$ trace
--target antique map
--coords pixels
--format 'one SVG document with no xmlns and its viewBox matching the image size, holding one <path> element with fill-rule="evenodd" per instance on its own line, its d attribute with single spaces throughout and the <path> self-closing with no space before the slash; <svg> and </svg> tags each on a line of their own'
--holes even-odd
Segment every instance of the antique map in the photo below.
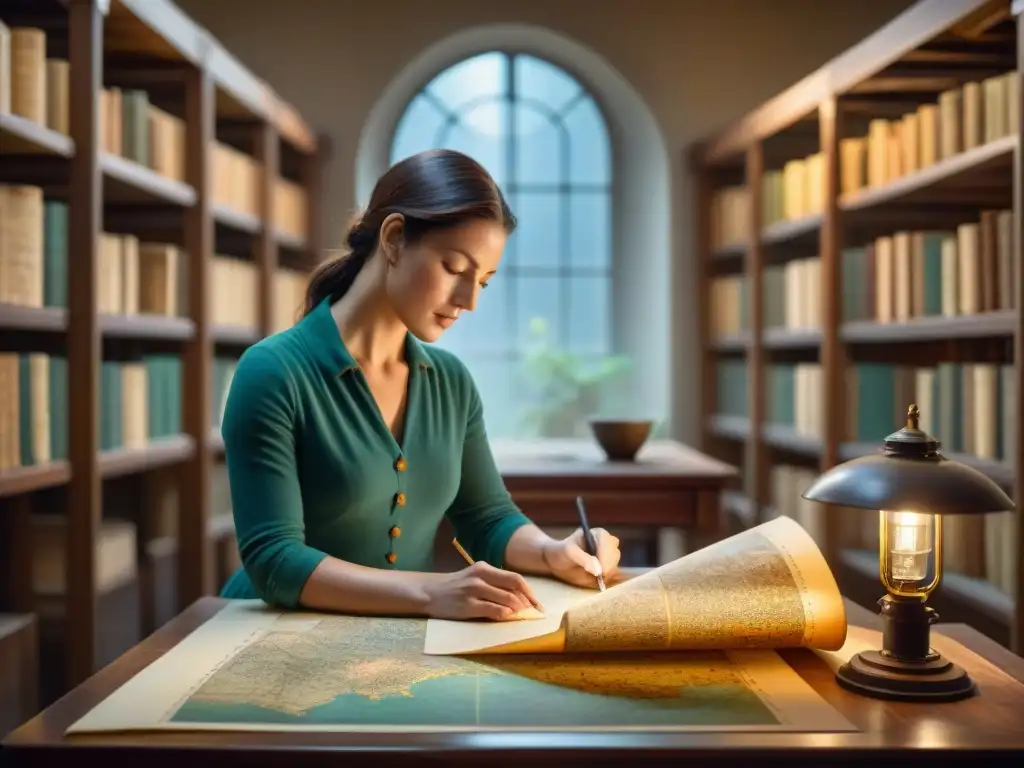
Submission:
<svg viewBox="0 0 1024 768">
<path fill-rule="evenodd" d="M 783 643 L 799 645 L 792 603 L 752 582 L 746 586 L 762 604 L 746 626 L 729 617 L 729 574 L 708 566 L 722 586 L 691 598 L 688 610 L 703 611 L 704 634 L 688 630 L 696 650 L 671 650 L 674 625 L 666 631 L 636 628 L 637 613 L 601 616 L 618 638 L 642 637 L 637 649 L 608 653 L 593 633 L 564 643 L 559 654 L 540 652 L 497 653 L 484 643 L 483 652 L 427 652 L 432 626 L 443 631 L 433 639 L 448 637 L 449 624 L 457 624 L 467 636 L 494 624 L 344 616 L 273 610 L 259 601 L 234 601 L 114 693 L 69 729 L 69 733 L 138 730 L 452 731 L 497 730 L 847 731 L 856 729 L 771 650 L 765 634 L 772 631 Z M 552 622 L 563 628 L 565 612 L 553 618 L 560 600 L 583 617 L 594 615 L 578 592 L 544 579 L 534 580 L 545 604 L 545 619 L 507 623 L 520 629 Z M 714 630 L 708 613 L 719 613 L 732 629 Z M 645 578 L 640 576 L 604 592 L 605 597 Z M 565 638 L 578 638 L 571 629 L 577 613 L 571 613 Z M 754 638 L 749 642 L 732 642 L 731 632 Z M 839 630 L 832 628 L 823 635 L 827 646 Z M 743 646 L 748 649 L 719 649 L 714 645 Z"/>
<path fill-rule="evenodd" d="M 601 593 L 542 579 L 534 586 L 545 612 L 539 620 L 472 624 L 432 619 L 428 623 L 425 652 L 429 654 L 534 653 L 637 651 L 774 649 L 790 647 L 835 650 L 843 645 L 847 630 L 845 605 L 833 575 L 812 537 L 790 517 L 780 516 L 616 585 Z"/>
</svg>

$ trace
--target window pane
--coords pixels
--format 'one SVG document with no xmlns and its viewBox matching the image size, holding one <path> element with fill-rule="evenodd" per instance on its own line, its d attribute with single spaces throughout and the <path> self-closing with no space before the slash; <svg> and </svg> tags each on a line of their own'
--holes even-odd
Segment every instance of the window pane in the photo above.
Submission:
<svg viewBox="0 0 1024 768">
<path fill-rule="evenodd" d="M 507 59 L 504 54 L 493 52 L 473 57 L 451 67 L 440 74 L 429 84 L 428 89 L 446 106 L 453 111 L 473 101 L 489 96 L 493 97 L 505 94 L 507 90 Z"/>
<path fill-rule="evenodd" d="M 571 239 L 570 246 L 570 263 L 573 268 L 602 269 L 609 269 L 611 264 L 611 213 L 610 196 L 606 193 L 574 192 L 569 198 Z"/>
<path fill-rule="evenodd" d="M 610 277 L 573 276 L 569 280 L 569 285 L 568 338 L 569 351 L 575 354 L 597 354 L 608 353 L 611 349 L 609 316 L 611 312 Z"/>
<path fill-rule="evenodd" d="M 521 417 L 521 408 L 515 401 L 516 396 L 515 363 L 510 359 L 490 356 L 486 357 L 463 356 L 462 358 L 473 378 L 481 397 L 484 411 L 484 419 L 489 437 L 507 437 L 512 436 Z"/>
<path fill-rule="evenodd" d="M 507 177 L 505 127 L 508 108 L 507 103 L 500 101 L 492 101 L 479 105 L 460 116 L 460 120 L 440 137 L 439 146 L 460 151 L 472 157 L 484 166 L 499 185 L 504 185 Z"/>
<path fill-rule="evenodd" d="M 445 115 L 431 102 L 421 95 L 413 100 L 402 117 L 397 127 L 392 148 L 392 164 L 419 152 L 433 148 L 439 131 L 445 120 Z"/>
<path fill-rule="evenodd" d="M 563 164 L 569 158 L 563 158 L 563 142 L 561 138 L 561 127 L 556 125 L 541 111 L 528 105 L 517 102 L 514 108 L 516 153 L 515 180 L 516 185 L 543 184 L 556 184 L 566 180 L 562 178 Z"/>
<path fill-rule="evenodd" d="M 514 64 L 515 90 L 518 98 L 537 100 L 547 105 L 553 112 L 558 112 L 580 93 L 581 87 L 572 77 L 560 69 L 529 55 L 516 55 Z"/>
<path fill-rule="evenodd" d="M 536 342 L 532 329 L 534 323 L 541 320 L 546 327 L 548 343 L 560 346 L 562 342 L 561 323 L 560 279 L 556 276 L 546 277 L 522 277 L 516 276 L 512 293 L 514 297 L 516 309 L 516 334 L 515 343 L 518 348 L 522 349 Z"/>
<path fill-rule="evenodd" d="M 560 263 L 560 250 L 563 240 L 562 233 L 567 221 L 562 213 L 565 196 L 556 192 L 539 192 L 535 193 L 517 193 L 510 196 L 510 205 L 518 220 L 518 227 L 509 240 L 507 250 L 510 257 L 509 264 L 515 268 L 528 267 L 542 267 L 557 268 Z"/>
<path fill-rule="evenodd" d="M 588 97 L 577 102 L 566 115 L 565 124 L 570 134 L 571 158 L 570 180 L 577 184 L 608 184 L 611 179 L 611 163 L 609 141 L 605 123 L 592 98 Z"/>
<path fill-rule="evenodd" d="M 491 280 L 487 288 L 479 291 L 476 307 L 473 311 L 463 314 L 458 320 L 441 338 L 445 347 L 454 351 L 458 354 L 476 355 L 502 353 L 509 349 L 514 349 L 513 329 L 509 319 L 507 296 L 508 280 L 503 275 Z"/>
</svg>

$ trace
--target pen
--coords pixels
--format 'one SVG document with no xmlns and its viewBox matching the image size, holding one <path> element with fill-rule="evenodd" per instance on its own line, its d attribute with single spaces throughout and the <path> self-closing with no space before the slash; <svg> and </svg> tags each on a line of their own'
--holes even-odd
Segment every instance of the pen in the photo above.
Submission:
<svg viewBox="0 0 1024 768">
<path fill-rule="evenodd" d="M 597 547 L 590 529 L 583 499 L 579 495 L 576 498 L 576 504 L 580 520 L 587 553 L 596 558 L 597 556 Z M 598 589 L 603 592 L 606 591 L 606 587 L 603 575 L 599 570 L 597 577 Z"/>
<path fill-rule="evenodd" d="M 475 561 L 463 547 L 460 543 L 457 538 L 456 538 L 451 541 L 458 552 L 469 565 L 473 565 Z M 533 606 L 538 610 L 542 610 L 540 604 L 527 597 Z"/>
</svg>

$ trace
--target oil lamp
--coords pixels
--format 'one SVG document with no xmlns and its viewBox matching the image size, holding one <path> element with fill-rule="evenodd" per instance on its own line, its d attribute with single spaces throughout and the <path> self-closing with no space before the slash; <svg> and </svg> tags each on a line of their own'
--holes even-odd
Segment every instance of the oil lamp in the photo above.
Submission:
<svg viewBox="0 0 1024 768">
<path fill-rule="evenodd" d="M 887 592 L 879 601 L 883 623 L 882 648 L 857 654 L 837 670 L 837 682 L 846 689 L 875 698 L 916 701 L 954 701 L 974 695 L 976 687 L 966 671 L 948 661 L 930 647 L 930 627 L 939 616 L 927 603 L 928 596 L 940 585 L 942 570 L 942 516 L 957 514 L 981 514 L 1015 510 L 1014 503 L 995 482 L 977 470 L 942 456 L 939 442 L 919 428 L 919 409 L 911 404 L 905 427 L 885 438 L 884 451 L 840 464 L 822 475 L 803 493 L 803 498 L 832 505 L 879 510 L 879 577 Z"/>
</svg>

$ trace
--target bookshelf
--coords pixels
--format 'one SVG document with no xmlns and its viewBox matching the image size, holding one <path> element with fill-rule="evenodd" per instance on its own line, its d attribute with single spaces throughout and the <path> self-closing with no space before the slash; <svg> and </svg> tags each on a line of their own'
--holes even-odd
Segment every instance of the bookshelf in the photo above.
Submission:
<svg viewBox="0 0 1024 768">
<path fill-rule="evenodd" d="M 160 580 L 167 553 L 184 566 L 171 571 L 174 611 L 217 589 L 216 550 L 233 535 L 229 508 L 214 508 L 214 475 L 224 451 L 218 428 L 221 403 L 235 360 L 248 345 L 292 323 L 300 306 L 302 281 L 321 253 L 320 172 L 328 148 L 298 113 L 169 0 L 0 0 L 0 349 L 0 480 L 0 598 L 3 611 L 58 617 L 64 660 L 61 689 L 78 685 L 103 664 L 100 638 L 111 631 L 100 611 L 105 594 L 134 582 L 144 636 L 159 625 L 154 604 L 168 585 Z"/>
<path fill-rule="evenodd" d="M 921 405 L 925 428 L 941 440 L 945 453 L 988 474 L 1020 502 L 1019 482 L 1024 470 L 1022 393 L 1015 366 L 1024 356 L 1024 262 L 1021 255 L 1022 133 L 1020 64 L 1024 3 L 1007 0 L 920 0 L 880 29 L 723 130 L 692 147 L 690 161 L 698 178 L 698 249 L 702 360 L 702 449 L 742 467 L 742 486 L 727 495 L 723 513 L 731 528 L 754 525 L 784 510 L 815 535 L 847 595 L 871 608 L 878 596 L 877 517 L 863 511 L 823 509 L 798 497 L 819 472 L 879 447 L 885 436 L 899 428 L 910 402 Z M 1020 654 L 1024 651 L 1024 612 L 1017 597 L 1024 592 L 1024 528 L 1012 513 L 973 520 L 951 517 L 944 526 L 945 578 L 932 602 L 946 621 L 967 621 Z"/>
</svg>

